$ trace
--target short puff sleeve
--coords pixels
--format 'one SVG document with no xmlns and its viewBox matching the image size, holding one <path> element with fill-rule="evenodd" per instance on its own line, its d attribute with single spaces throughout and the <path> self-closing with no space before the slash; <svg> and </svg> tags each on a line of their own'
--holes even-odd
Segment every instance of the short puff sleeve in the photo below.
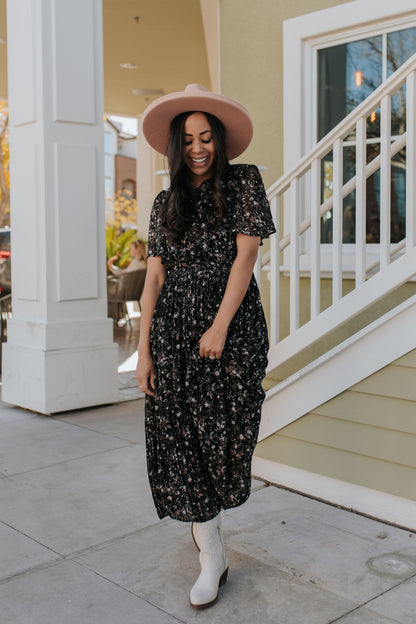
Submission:
<svg viewBox="0 0 416 624">
<path fill-rule="evenodd" d="M 235 188 L 234 222 L 235 232 L 253 236 L 259 236 L 263 239 L 266 238 L 276 231 L 274 226 L 269 203 L 264 186 L 259 170 L 255 165 L 240 165 Z"/>
<path fill-rule="evenodd" d="M 167 194 L 166 190 L 158 194 L 154 201 L 151 211 L 149 225 L 148 236 L 147 257 L 164 255 L 165 246 L 164 245 L 164 236 L 162 232 L 161 221 L 161 208 L 166 200 Z"/>
</svg>

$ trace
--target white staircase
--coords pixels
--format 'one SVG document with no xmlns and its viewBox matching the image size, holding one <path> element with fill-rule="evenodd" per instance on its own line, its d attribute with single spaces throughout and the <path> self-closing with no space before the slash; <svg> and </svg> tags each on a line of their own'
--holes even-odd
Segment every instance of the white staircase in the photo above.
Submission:
<svg viewBox="0 0 416 624">
<path fill-rule="evenodd" d="M 270 284 L 270 331 L 271 345 L 268 371 L 271 376 L 329 336 L 334 336 L 378 301 L 384 300 L 416 275 L 416 55 L 414 55 L 323 139 L 293 169 L 269 188 L 268 193 L 277 230 L 271 241 L 270 249 L 261 260 L 261 265 L 269 270 Z M 364 326 L 358 331 L 277 383 L 267 393 L 259 439 L 264 439 L 349 387 L 408 352 L 416 348 L 416 298 L 411 298 Z M 391 158 L 406 147 L 406 238 L 395 245 L 391 244 Z M 356 195 L 354 288 L 343 297 L 343 200 L 353 189 Z M 376 260 L 369 260 L 369 247 L 366 242 L 366 179 L 380 170 L 380 241 Z M 331 210 L 333 227 L 330 266 L 332 282 L 332 304 L 324 309 L 321 299 L 321 278 L 324 267 L 320 233 L 321 216 Z M 391 137 L 391 99 L 404 84 L 406 88 L 406 128 L 402 135 Z M 366 157 L 366 137 L 367 119 L 377 109 L 381 110 L 380 137 L 380 155 L 369 163 Z M 279 339 L 280 320 L 279 315 L 282 272 L 290 277 L 290 332 L 283 339 Z M 356 138 L 356 159 L 355 176 L 343 183 L 343 141 L 352 135 Z M 306 265 L 310 279 L 310 314 L 307 323 L 300 324 L 300 278 L 304 273 Z M 321 160 L 332 152 L 332 196 L 321 204 Z M 289 215 L 289 226 L 284 235 L 279 231 L 282 213 Z"/>
</svg>

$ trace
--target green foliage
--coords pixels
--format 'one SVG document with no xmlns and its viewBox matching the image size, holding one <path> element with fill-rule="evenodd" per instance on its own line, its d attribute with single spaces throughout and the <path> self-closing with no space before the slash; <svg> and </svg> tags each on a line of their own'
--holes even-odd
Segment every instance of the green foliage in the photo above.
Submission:
<svg viewBox="0 0 416 624">
<path fill-rule="evenodd" d="M 120 268 L 124 268 L 129 264 L 131 243 L 137 239 L 137 232 L 134 228 L 118 234 L 119 230 L 116 226 L 111 226 L 106 228 L 106 254 L 107 260 L 112 257 L 118 254 L 119 258 L 114 264 Z"/>
<path fill-rule="evenodd" d="M 107 260 L 113 256 L 118 255 L 118 259 L 114 264 L 120 268 L 125 268 L 131 259 L 130 252 L 131 242 L 137 239 L 137 229 L 131 229 L 131 224 L 137 222 L 137 205 L 136 201 L 128 191 L 124 192 L 118 191 L 110 203 L 107 203 L 106 218 L 106 252 Z"/>
</svg>

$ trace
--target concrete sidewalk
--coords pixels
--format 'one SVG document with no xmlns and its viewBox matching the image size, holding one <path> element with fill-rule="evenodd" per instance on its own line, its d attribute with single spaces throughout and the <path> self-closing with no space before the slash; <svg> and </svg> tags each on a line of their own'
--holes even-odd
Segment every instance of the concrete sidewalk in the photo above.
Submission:
<svg viewBox="0 0 416 624">
<path fill-rule="evenodd" d="M 147 481 L 144 440 L 144 400 L 136 400 L 49 418 L 0 404 L 0 623 L 7 624 L 168 624 L 194 622 L 216 624 L 326 624 L 337 622 L 344 624 L 416 624 L 416 535 L 388 526 L 254 480 L 251 500 L 241 507 L 224 513 L 224 533 L 230 561 L 229 581 L 221 591 L 219 603 L 207 611 L 195 612 L 188 603 L 189 591 L 199 572 L 198 555 L 190 536 L 189 525 L 166 519 L 160 522 L 155 513 Z"/>
</svg>

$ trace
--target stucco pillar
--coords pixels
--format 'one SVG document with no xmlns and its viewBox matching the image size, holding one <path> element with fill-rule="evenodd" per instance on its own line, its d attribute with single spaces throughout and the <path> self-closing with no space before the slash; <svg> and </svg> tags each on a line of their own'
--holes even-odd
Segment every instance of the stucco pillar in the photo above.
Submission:
<svg viewBox="0 0 416 624">
<path fill-rule="evenodd" d="M 8 323 L 8 340 L 3 349 L 3 400 L 46 414 L 116 401 L 118 397 L 117 384 L 117 346 L 112 339 L 112 321 L 107 318 L 104 219 L 102 22 L 101 0 L 7 0 L 11 174 L 12 280 L 13 317 Z"/>
<path fill-rule="evenodd" d="M 148 226 L 151 208 L 158 188 L 158 182 L 155 175 L 156 171 L 156 153 L 148 144 L 143 135 L 141 125 L 141 118 L 140 116 L 138 127 L 136 167 L 137 165 L 136 178 L 137 200 L 137 217 L 138 237 L 147 240 L 148 230 Z"/>
</svg>

